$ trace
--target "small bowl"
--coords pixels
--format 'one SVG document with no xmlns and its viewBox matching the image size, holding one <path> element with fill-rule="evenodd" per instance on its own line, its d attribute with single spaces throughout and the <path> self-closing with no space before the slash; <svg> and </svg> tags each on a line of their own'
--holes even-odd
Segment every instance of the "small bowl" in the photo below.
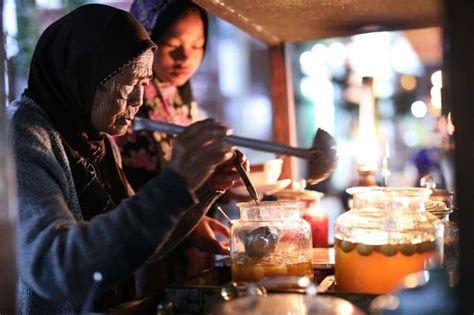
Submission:
<svg viewBox="0 0 474 315">
<path fill-rule="evenodd" d="M 283 159 L 273 159 L 260 164 L 250 165 L 250 174 L 249 176 L 252 183 L 256 186 L 267 185 L 271 185 L 276 183 L 280 176 L 282 169 L 283 163 Z"/>
</svg>

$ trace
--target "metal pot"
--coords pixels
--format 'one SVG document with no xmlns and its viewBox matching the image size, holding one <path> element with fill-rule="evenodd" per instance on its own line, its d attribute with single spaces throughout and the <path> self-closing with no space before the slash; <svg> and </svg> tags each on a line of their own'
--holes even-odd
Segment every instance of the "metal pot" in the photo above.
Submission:
<svg viewBox="0 0 474 315">
<path fill-rule="evenodd" d="M 285 315 L 289 314 L 296 315 L 316 315 L 320 314 L 329 315 L 360 315 L 364 314 L 361 310 L 346 300 L 337 297 L 317 295 L 317 289 L 313 282 L 307 277 L 274 277 L 270 278 L 265 278 L 258 283 L 249 285 L 246 289 L 244 295 L 242 288 L 232 284 L 222 289 L 222 297 L 227 301 L 218 305 L 211 313 L 215 315 L 232 315 L 236 314 L 243 315 Z M 299 293 L 266 293 L 273 287 L 281 288 L 282 284 L 294 286 L 296 283 L 302 290 L 303 294 Z"/>
</svg>

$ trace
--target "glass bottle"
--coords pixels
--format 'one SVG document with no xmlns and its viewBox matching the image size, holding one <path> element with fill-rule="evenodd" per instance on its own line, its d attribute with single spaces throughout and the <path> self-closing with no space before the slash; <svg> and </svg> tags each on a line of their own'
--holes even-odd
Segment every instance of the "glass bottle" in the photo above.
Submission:
<svg viewBox="0 0 474 315">
<path fill-rule="evenodd" d="M 304 209 L 302 213 L 302 218 L 310 224 L 312 236 L 312 243 L 314 248 L 323 247 L 328 247 L 329 235 L 328 231 L 329 227 L 329 215 L 327 209 L 320 206 L 320 201 L 324 194 L 320 192 L 311 190 L 307 190 L 303 188 L 297 188 L 295 189 L 284 189 L 279 191 L 275 194 L 278 200 L 291 200 L 302 201 L 304 204 Z"/>
<path fill-rule="evenodd" d="M 429 188 L 432 192 L 428 201 L 425 202 L 425 209 L 440 219 L 444 227 L 443 243 L 444 247 L 443 254 L 443 266 L 448 274 L 450 286 L 455 286 L 459 280 L 458 266 L 459 260 L 459 226 L 454 222 L 450 221 L 450 216 L 454 211 L 454 194 L 447 190 L 436 188 L 436 183 L 431 175 L 428 175 L 421 178 L 420 182 L 420 186 Z"/>
<path fill-rule="evenodd" d="M 459 249 L 458 247 L 459 229 L 456 223 L 449 220 L 449 215 L 453 212 L 453 208 L 449 208 L 441 201 L 430 200 L 425 203 L 426 210 L 439 218 L 444 228 L 443 243 L 443 266 L 448 274 L 450 286 L 455 286 L 459 280 L 458 266 L 459 258 Z"/>
<path fill-rule="evenodd" d="M 376 186 L 375 174 L 377 162 L 377 155 L 378 145 L 376 137 L 375 116 L 375 99 L 373 87 L 373 77 L 363 77 L 362 80 L 359 107 L 358 136 L 357 155 L 357 171 L 359 175 L 358 186 Z"/>
</svg>

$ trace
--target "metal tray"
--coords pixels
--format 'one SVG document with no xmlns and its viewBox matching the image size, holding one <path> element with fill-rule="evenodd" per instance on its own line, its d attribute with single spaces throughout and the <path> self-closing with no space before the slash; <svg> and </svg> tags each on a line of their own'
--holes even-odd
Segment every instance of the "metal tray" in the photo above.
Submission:
<svg viewBox="0 0 474 315">
<path fill-rule="evenodd" d="M 225 285 L 231 283 L 231 270 L 226 261 L 221 261 L 218 265 L 201 273 L 196 277 L 184 283 L 178 283 L 166 289 L 166 298 L 172 301 L 176 311 L 184 313 L 204 313 L 214 304 L 222 301 L 221 292 L 221 288 Z M 313 281 L 317 285 L 329 275 L 333 273 L 333 269 L 325 265 L 323 269 L 314 269 L 314 277 Z M 293 288 L 289 288 L 284 290 L 267 290 L 273 293 L 304 293 L 304 289 Z"/>
</svg>

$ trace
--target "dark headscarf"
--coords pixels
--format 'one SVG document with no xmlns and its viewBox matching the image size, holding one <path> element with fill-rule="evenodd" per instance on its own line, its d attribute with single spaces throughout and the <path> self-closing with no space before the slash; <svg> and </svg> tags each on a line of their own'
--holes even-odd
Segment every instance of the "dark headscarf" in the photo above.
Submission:
<svg viewBox="0 0 474 315">
<path fill-rule="evenodd" d="M 126 180 L 118 166 L 108 138 L 96 131 L 91 123 L 92 102 L 96 89 L 108 79 L 123 69 L 148 49 L 156 50 L 156 45 L 152 42 L 143 26 L 127 12 L 108 6 L 96 4 L 90 4 L 78 8 L 55 22 L 44 31 L 35 49 L 31 64 L 28 86 L 24 94 L 37 102 L 45 111 L 61 135 L 69 158 L 84 218 L 88 219 L 98 213 L 108 210 L 111 206 L 130 194 Z M 91 180 L 91 175 L 97 187 L 89 187 L 88 192 L 80 189 Z"/>
<path fill-rule="evenodd" d="M 131 6 L 130 13 L 140 21 L 149 33 L 152 40 L 156 43 L 158 43 L 160 39 L 173 23 L 177 21 L 179 17 L 189 9 L 194 9 L 199 13 L 204 25 L 204 36 L 205 40 L 204 45 L 204 53 L 207 44 L 208 26 L 208 19 L 206 11 L 192 2 L 191 0 L 135 0 Z M 192 93 L 190 82 L 188 81 L 178 88 L 184 103 L 189 105 L 194 99 Z"/>
</svg>

